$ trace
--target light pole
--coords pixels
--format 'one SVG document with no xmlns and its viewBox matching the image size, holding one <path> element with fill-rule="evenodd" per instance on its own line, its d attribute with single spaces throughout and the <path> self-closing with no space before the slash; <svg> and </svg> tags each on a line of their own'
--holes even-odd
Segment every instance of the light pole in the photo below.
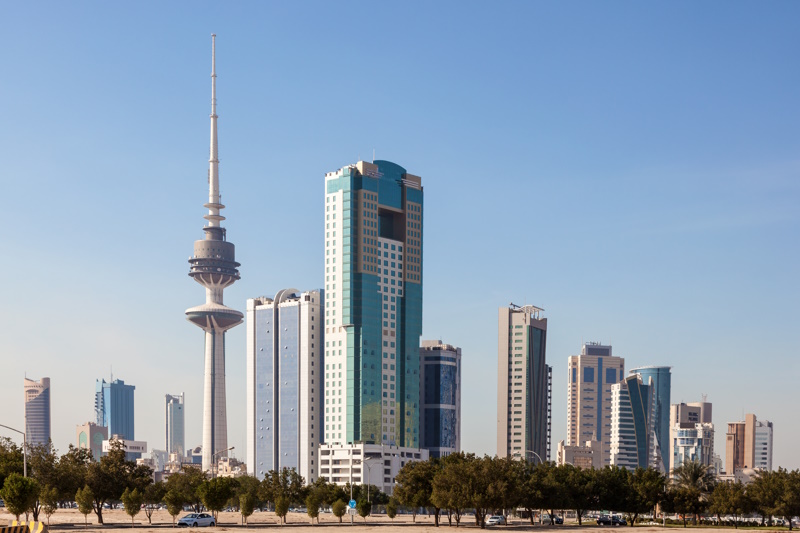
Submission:
<svg viewBox="0 0 800 533">
<path fill-rule="evenodd" d="M 0 427 L 2 427 L 18 433 L 22 434 L 23 438 L 23 473 L 24 477 L 27 477 L 27 448 L 26 433 L 22 431 L 15 429 L 5 425 L 0 424 Z"/>
<path fill-rule="evenodd" d="M 370 494 L 371 472 L 371 466 L 368 461 L 376 461 L 374 460 L 382 461 L 382 458 L 378 458 L 372 457 L 374 458 L 366 459 L 362 460 L 362 465 L 367 467 L 368 475 L 367 481 L 368 491 L 368 502 L 370 502 Z M 363 478 L 363 468 L 362 470 L 362 480 Z"/>
<path fill-rule="evenodd" d="M 527 455 L 528 453 L 532 454 L 537 458 L 539 459 L 540 464 L 544 463 L 544 462 L 541 457 L 538 453 L 532 450 L 525 450 L 526 454 L 526 461 L 527 459 Z M 517 452 L 512 455 L 514 456 L 520 456 L 522 455 L 518 452 Z"/>
<path fill-rule="evenodd" d="M 212 478 L 216 478 L 218 467 L 217 463 L 214 461 L 214 457 L 215 457 L 223 453 L 233 450 L 235 447 L 233 446 L 227 449 L 221 450 L 220 450 L 212 455 L 211 458 L 213 471 L 212 469 Z"/>
</svg>

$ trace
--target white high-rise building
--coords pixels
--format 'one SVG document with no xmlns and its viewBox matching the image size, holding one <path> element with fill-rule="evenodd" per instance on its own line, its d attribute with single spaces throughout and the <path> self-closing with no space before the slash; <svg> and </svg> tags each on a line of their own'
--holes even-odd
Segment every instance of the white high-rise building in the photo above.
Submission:
<svg viewBox="0 0 800 533">
<path fill-rule="evenodd" d="M 767 420 L 757 420 L 755 426 L 755 439 L 754 468 L 768 471 L 772 471 L 773 439 L 773 423 Z"/>
<path fill-rule="evenodd" d="M 551 434 L 552 367 L 546 364 L 547 319 L 541 316 L 544 310 L 532 305 L 519 306 L 513 304 L 498 310 L 498 374 L 497 419 L 497 456 L 542 463 L 550 460 Z"/>
<path fill-rule="evenodd" d="M 646 468 L 651 467 L 663 472 L 665 470 L 658 456 L 655 429 L 655 418 L 656 402 L 653 379 L 651 376 L 645 384 L 641 375 L 633 374 L 612 386 L 611 464 L 634 470 L 638 467 Z"/>
<path fill-rule="evenodd" d="M 247 300 L 247 466 L 249 473 L 261 479 L 270 471 L 293 467 L 309 483 L 313 483 L 319 475 L 318 447 L 321 442 L 324 427 L 322 418 L 324 329 L 322 317 L 323 299 L 321 291 L 300 292 L 295 289 L 285 289 L 278 292 L 274 299 L 264 297 Z"/>
<path fill-rule="evenodd" d="M 664 450 L 665 457 L 668 461 L 670 473 L 677 467 L 688 461 L 696 461 L 713 468 L 715 455 L 714 450 L 714 426 L 712 422 L 712 406 L 710 402 L 701 402 L 674 404 L 670 406 L 670 445 L 668 450 Z"/>
<path fill-rule="evenodd" d="M 167 456 L 172 453 L 176 453 L 182 457 L 185 453 L 185 424 L 184 401 L 184 393 L 178 395 L 165 395 L 165 427 L 166 443 L 165 452 Z"/>
<path fill-rule="evenodd" d="M 24 398 L 26 441 L 30 445 L 48 444 L 51 438 L 51 415 L 50 378 L 45 377 L 38 381 L 24 378 Z"/>
<path fill-rule="evenodd" d="M 423 190 L 420 177 L 412 175 L 394 162 L 376 160 L 370 163 L 362 161 L 325 174 L 325 398 L 325 423 L 324 442 L 329 443 L 370 443 L 420 448 L 420 340 L 422 329 L 422 276 Z"/>
<path fill-rule="evenodd" d="M 611 386 L 624 379 L 624 358 L 612 355 L 612 346 L 593 342 L 583 344 L 580 355 L 568 357 L 568 368 L 567 446 L 578 446 L 588 441 L 595 440 L 600 442 L 600 454 L 603 466 L 610 464 L 611 430 Z"/>
</svg>

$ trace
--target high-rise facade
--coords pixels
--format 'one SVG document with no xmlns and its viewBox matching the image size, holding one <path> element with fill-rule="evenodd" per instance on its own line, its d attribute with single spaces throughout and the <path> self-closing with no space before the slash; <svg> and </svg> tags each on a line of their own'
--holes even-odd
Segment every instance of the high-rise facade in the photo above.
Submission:
<svg viewBox="0 0 800 533">
<path fill-rule="evenodd" d="M 577 446 L 585 442 L 595 440 L 600 442 L 600 454 L 604 465 L 610 464 L 611 428 L 611 387 L 624 378 L 624 358 L 612 355 L 612 346 L 589 341 L 582 346 L 580 355 L 568 357 L 568 366 L 567 446 Z"/>
<path fill-rule="evenodd" d="M 461 450 L 460 438 L 461 430 L 461 349 L 438 340 L 423 341 L 420 350 L 420 362 L 421 388 L 420 401 L 422 422 L 421 427 L 421 446 L 429 451 L 430 457 L 443 457 Z"/>
<path fill-rule="evenodd" d="M 323 353 L 324 331 L 322 312 L 324 303 L 322 291 L 299 292 L 295 289 L 285 289 L 278 292 L 274 298 L 256 298 L 247 300 L 247 461 L 249 473 L 261 479 L 272 470 L 293 468 L 311 484 L 319 477 L 318 447 L 322 440 L 323 428 L 322 400 L 323 392 Z"/>
<path fill-rule="evenodd" d="M 135 386 L 127 384 L 122 380 L 116 379 L 108 383 L 104 379 L 96 381 L 95 400 L 96 425 L 106 427 L 108 436 L 117 435 L 124 439 L 135 440 L 135 430 L 134 415 L 135 411 L 134 396 Z"/>
<path fill-rule="evenodd" d="M 653 427 L 655 432 L 657 449 L 656 454 L 660 456 L 665 469 L 670 463 L 670 417 L 671 395 L 671 367 L 663 366 L 646 366 L 630 369 L 630 374 L 639 374 L 646 384 L 652 377 L 656 404 L 654 414 Z"/>
<path fill-rule="evenodd" d="M 178 395 L 165 395 L 165 420 L 166 424 L 165 431 L 166 438 L 165 445 L 165 451 L 167 456 L 172 453 L 176 453 L 182 457 L 185 453 L 185 423 L 184 400 L 184 393 Z"/>
<path fill-rule="evenodd" d="M 757 420 L 755 428 L 755 447 L 754 468 L 768 471 L 772 471 L 773 432 L 773 423 L 767 420 Z"/>
<path fill-rule="evenodd" d="M 203 217 L 209 222 L 203 228 L 205 239 L 195 241 L 193 253 L 189 260 L 190 270 L 189 276 L 205 288 L 206 303 L 186 310 L 186 318 L 205 332 L 204 394 L 203 409 L 203 470 L 211 469 L 213 459 L 228 456 L 225 366 L 225 333 L 242 322 L 243 313 L 223 305 L 223 290 L 241 278 L 238 269 L 240 265 L 235 259 L 235 246 L 227 240 L 226 230 L 220 224 L 226 218 L 219 214 L 225 206 L 221 204 L 217 134 L 215 52 L 215 36 L 212 35 L 212 79 L 210 153 L 208 178 L 209 192 L 208 203 L 203 205 L 209 212 Z"/>
<path fill-rule="evenodd" d="M 497 455 L 501 457 L 511 457 L 541 462 L 548 461 L 550 454 L 550 424 L 552 372 L 546 361 L 547 318 L 540 317 L 543 309 L 531 305 L 521 306 L 512 305 L 506 308 L 500 308 L 498 314 L 498 388 Z"/>
<path fill-rule="evenodd" d="M 745 421 L 729 423 L 726 438 L 726 474 L 735 475 L 737 470 L 761 468 L 767 470 L 772 470 L 772 423 L 768 421 L 758 421 L 755 414 L 745 414 Z"/>
<path fill-rule="evenodd" d="M 76 444 L 78 448 L 89 449 L 95 461 L 99 460 L 103 453 L 102 447 L 103 441 L 108 440 L 108 428 L 92 422 L 88 422 L 76 427 Z"/>
<path fill-rule="evenodd" d="M 44 377 L 38 381 L 24 378 L 24 407 L 26 438 L 28 445 L 48 444 L 51 438 L 50 378 Z"/>
<path fill-rule="evenodd" d="M 324 442 L 329 443 L 374 443 L 419 448 L 420 412 L 420 340 L 422 325 L 423 190 L 420 179 L 394 163 L 379 160 L 369 163 L 361 161 L 325 175 L 325 397 L 325 420 Z"/>
<path fill-rule="evenodd" d="M 714 447 L 714 426 L 712 422 L 712 403 L 704 402 L 673 404 L 670 409 L 670 443 L 667 449 L 662 449 L 663 457 L 668 458 L 669 473 L 686 462 L 697 461 L 714 469 L 715 458 Z"/>
<path fill-rule="evenodd" d="M 631 374 L 612 387 L 611 452 L 611 464 L 629 469 L 653 467 L 662 472 L 665 470 L 656 455 L 656 441 L 653 423 L 656 404 L 652 377 L 645 383 L 639 374 Z"/>
</svg>

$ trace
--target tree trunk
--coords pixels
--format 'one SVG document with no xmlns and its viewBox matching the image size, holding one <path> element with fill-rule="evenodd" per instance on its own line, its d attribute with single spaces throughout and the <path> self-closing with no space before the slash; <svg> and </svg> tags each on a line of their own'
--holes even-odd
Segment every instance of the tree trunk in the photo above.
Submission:
<svg viewBox="0 0 800 533">
<path fill-rule="evenodd" d="M 576 509 L 576 513 L 579 527 L 582 525 L 582 517 L 583 511 L 581 510 Z"/>
<path fill-rule="evenodd" d="M 435 527 L 439 527 L 439 508 L 434 507 L 435 512 L 434 515 L 435 523 Z"/>
</svg>

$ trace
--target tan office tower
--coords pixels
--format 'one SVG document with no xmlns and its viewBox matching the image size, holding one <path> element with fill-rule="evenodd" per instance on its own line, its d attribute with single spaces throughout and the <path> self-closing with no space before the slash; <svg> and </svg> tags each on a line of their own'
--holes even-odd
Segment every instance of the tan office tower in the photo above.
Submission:
<svg viewBox="0 0 800 533">
<path fill-rule="evenodd" d="M 611 403 L 612 397 L 611 386 L 624 379 L 624 358 L 612 356 L 612 346 L 593 342 L 583 344 L 580 355 L 568 357 L 568 375 L 567 446 L 576 446 L 587 441 L 596 440 L 600 442 L 603 465 L 610 465 L 611 429 Z"/>
<path fill-rule="evenodd" d="M 546 348 L 547 318 L 539 318 L 543 309 L 528 305 L 522 307 L 512 304 L 507 308 L 500 308 L 498 326 L 498 399 L 497 456 L 523 458 L 537 463 L 550 460 L 550 428 L 552 369 L 545 362 Z"/>
<path fill-rule="evenodd" d="M 736 471 L 745 468 L 757 468 L 759 465 L 756 460 L 756 433 L 758 426 L 757 420 L 755 414 L 746 414 L 744 421 L 740 422 L 728 423 L 728 430 L 726 436 L 726 474 L 730 475 L 734 475 Z"/>
</svg>

